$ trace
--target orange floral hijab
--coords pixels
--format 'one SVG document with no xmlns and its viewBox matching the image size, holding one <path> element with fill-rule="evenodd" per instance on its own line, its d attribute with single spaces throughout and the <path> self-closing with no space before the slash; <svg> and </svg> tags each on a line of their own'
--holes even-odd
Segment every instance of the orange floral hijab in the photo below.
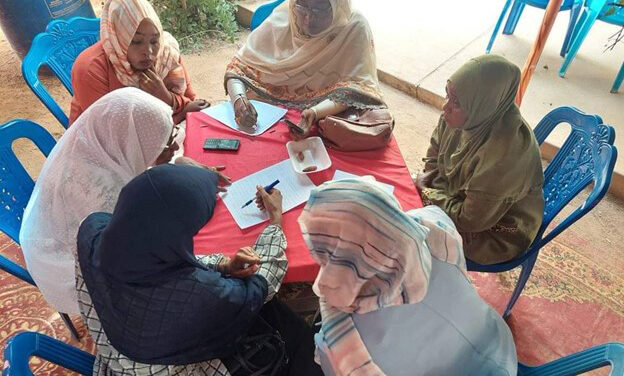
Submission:
<svg viewBox="0 0 624 376">
<path fill-rule="evenodd" d="M 108 0 L 102 9 L 100 36 L 105 53 L 115 69 L 116 76 L 124 86 L 139 87 L 139 75 L 131 66 L 127 58 L 128 47 L 140 23 L 146 18 L 152 21 L 160 34 L 160 46 L 155 65 L 156 74 L 164 80 L 170 90 L 181 95 L 186 91 L 186 82 L 183 69 L 180 63 L 179 45 L 172 35 L 164 31 L 158 16 L 148 0 Z"/>
</svg>

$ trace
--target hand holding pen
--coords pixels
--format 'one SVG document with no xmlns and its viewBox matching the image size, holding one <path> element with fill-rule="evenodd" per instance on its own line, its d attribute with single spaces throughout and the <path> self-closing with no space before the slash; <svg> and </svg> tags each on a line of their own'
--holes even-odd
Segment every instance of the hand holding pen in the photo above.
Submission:
<svg viewBox="0 0 624 376">
<path fill-rule="evenodd" d="M 282 195 L 280 191 L 275 188 L 271 189 L 268 193 L 263 187 L 257 185 L 257 190 L 256 197 L 255 201 L 257 206 L 260 210 L 264 211 L 266 210 L 269 215 L 270 225 L 277 225 L 281 226 L 282 222 Z"/>
</svg>

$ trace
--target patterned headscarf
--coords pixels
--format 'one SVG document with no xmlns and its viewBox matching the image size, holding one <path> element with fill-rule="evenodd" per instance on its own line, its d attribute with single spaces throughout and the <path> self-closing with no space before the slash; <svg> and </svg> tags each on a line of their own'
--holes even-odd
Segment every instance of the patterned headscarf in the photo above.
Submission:
<svg viewBox="0 0 624 376">
<path fill-rule="evenodd" d="M 383 375 L 382 371 L 373 362 L 351 318 L 352 313 L 361 314 L 396 305 L 419 303 L 427 293 L 431 269 L 432 257 L 455 265 L 466 274 L 465 261 L 462 250 L 462 241 L 452 222 L 440 208 L 433 206 L 404 213 L 396 199 L 375 184 L 356 179 L 348 179 L 323 184 L 312 192 L 299 221 L 305 241 L 313 258 L 320 264 L 321 268 L 313 287 L 321 302 L 323 344 L 324 350 L 338 375 Z"/>
<path fill-rule="evenodd" d="M 169 89 L 175 93 L 182 94 L 186 91 L 186 82 L 183 68 L 180 63 L 180 55 L 178 43 L 170 33 L 164 31 L 158 16 L 150 3 L 146 0 L 108 0 L 102 10 L 100 36 L 105 53 L 115 69 L 116 76 L 124 86 L 139 87 L 139 75 L 131 66 L 127 58 L 127 52 L 130 44 L 141 22 L 145 19 L 149 19 L 157 29 L 160 35 L 160 49 L 157 55 L 154 70 L 159 77 L 166 81 Z"/>
</svg>

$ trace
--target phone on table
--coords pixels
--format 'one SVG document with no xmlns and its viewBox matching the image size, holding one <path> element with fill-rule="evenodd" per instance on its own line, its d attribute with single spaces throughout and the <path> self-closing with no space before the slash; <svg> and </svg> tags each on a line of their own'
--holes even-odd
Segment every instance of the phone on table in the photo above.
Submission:
<svg viewBox="0 0 624 376">
<path fill-rule="evenodd" d="M 294 131 L 299 134 L 303 134 L 305 133 L 303 129 L 291 121 L 287 119 L 282 120 L 287 124 L 288 127 Z"/>
<path fill-rule="evenodd" d="M 233 151 L 237 151 L 240 145 L 240 141 L 236 139 L 223 139 L 209 138 L 205 140 L 203 147 L 204 150 L 216 150 Z"/>
</svg>

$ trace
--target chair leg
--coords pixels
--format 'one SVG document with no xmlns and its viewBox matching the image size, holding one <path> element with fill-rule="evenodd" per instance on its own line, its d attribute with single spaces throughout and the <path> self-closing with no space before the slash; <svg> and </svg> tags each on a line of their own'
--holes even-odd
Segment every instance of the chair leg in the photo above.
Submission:
<svg viewBox="0 0 624 376">
<path fill-rule="evenodd" d="M 572 38 L 575 27 L 581 8 L 582 4 L 575 1 L 570 10 L 570 16 L 569 23 L 565 38 L 560 52 L 560 56 L 564 58 L 568 51 L 570 43 L 571 38 Z"/>
<path fill-rule="evenodd" d="M 611 93 L 617 93 L 621 85 L 624 80 L 624 63 L 623 63 L 617 75 L 613 85 L 611 89 Z"/>
<path fill-rule="evenodd" d="M 513 34 L 521 16 L 524 8 L 526 4 L 521 0 L 515 0 L 511 10 L 510 14 L 503 31 L 503 34 L 508 35 Z"/>
<path fill-rule="evenodd" d="M 486 48 L 486 54 L 489 54 L 491 50 L 493 43 L 497 36 L 499 30 L 510 6 L 512 0 L 506 0 L 504 6 L 496 24 L 494 28 L 493 32 Z"/>
<path fill-rule="evenodd" d="M 589 9 L 585 12 L 587 13 L 584 18 L 582 15 L 583 23 L 578 25 L 578 27 L 575 27 L 574 38 L 564 60 L 559 72 L 559 77 L 564 77 L 569 66 L 572 61 L 575 57 L 581 45 L 598 17 L 599 13 Z"/>
<path fill-rule="evenodd" d="M 58 312 L 60 315 L 65 324 L 69 330 L 72 337 L 74 339 L 78 341 L 80 340 L 80 336 L 71 319 L 67 314 Z"/>
<path fill-rule="evenodd" d="M 503 315 L 503 318 L 507 318 L 511 313 L 511 311 L 517 300 L 521 294 L 531 274 L 533 268 L 538 256 L 539 252 L 536 252 L 533 256 L 529 257 L 522 265 L 522 269 L 515 288 Z"/>
</svg>

